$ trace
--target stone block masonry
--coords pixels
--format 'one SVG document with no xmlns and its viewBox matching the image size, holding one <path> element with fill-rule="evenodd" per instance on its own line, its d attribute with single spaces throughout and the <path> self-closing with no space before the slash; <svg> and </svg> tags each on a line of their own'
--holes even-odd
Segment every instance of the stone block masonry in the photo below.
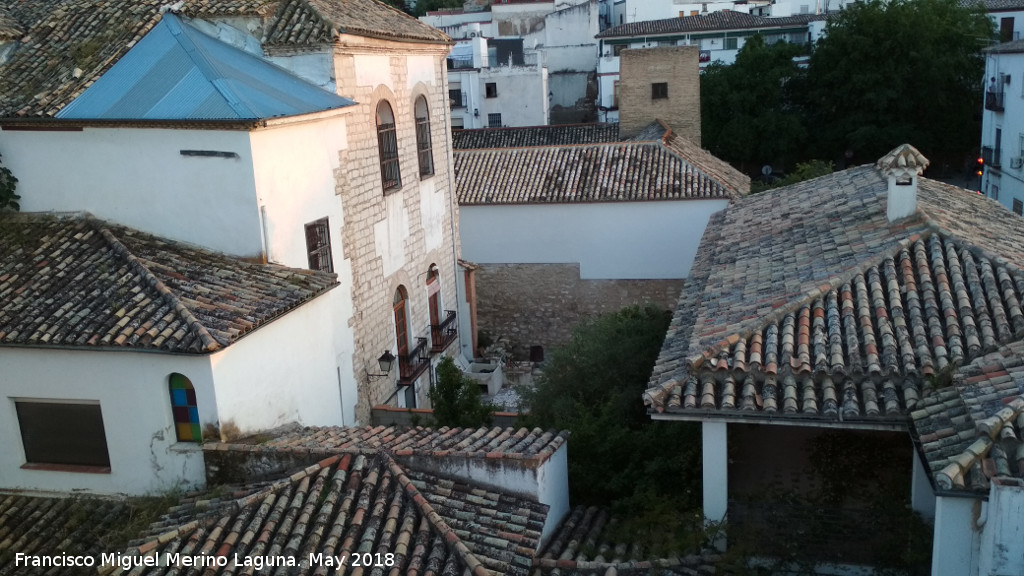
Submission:
<svg viewBox="0 0 1024 576">
<path fill-rule="evenodd" d="M 617 311 L 626 306 L 649 302 L 667 310 L 674 309 L 685 281 L 681 280 L 593 280 L 580 278 L 579 264 L 480 264 L 476 271 L 478 329 L 495 337 L 507 337 L 513 344 L 527 348 L 534 345 L 541 345 L 547 350 L 569 340 L 573 329 L 581 320 Z"/>
<path fill-rule="evenodd" d="M 699 145 L 701 141 L 700 83 L 699 68 L 699 48 L 695 46 L 679 46 L 624 50 L 620 56 L 619 112 L 621 136 L 628 138 L 638 133 L 653 121 L 661 120 L 668 124 L 674 132 Z M 654 84 L 665 84 L 664 90 L 655 94 Z"/>
</svg>

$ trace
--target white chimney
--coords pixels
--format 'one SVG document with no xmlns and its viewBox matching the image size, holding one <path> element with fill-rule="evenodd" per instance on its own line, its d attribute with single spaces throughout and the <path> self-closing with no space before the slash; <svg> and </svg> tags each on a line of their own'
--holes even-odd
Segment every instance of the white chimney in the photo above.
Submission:
<svg viewBox="0 0 1024 576">
<path fill-rule="evenodd" d="M 887 207 L 887 218 L 891 222 L 910 216 L 916 211 L 917 201 L 918 180 L 925 168 L 929 165 L 929 161 L 915 148 L 908 144 L 903 144 L 879 159 L 876 166 L 888 182 Z"/>
</svg>

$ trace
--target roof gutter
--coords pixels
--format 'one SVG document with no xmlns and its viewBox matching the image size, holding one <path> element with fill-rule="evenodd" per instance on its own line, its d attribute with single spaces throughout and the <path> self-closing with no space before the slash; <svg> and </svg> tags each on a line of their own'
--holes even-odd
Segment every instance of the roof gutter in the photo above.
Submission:
<svg viewBox="0 0 1024 576">
<path fill-rule="evenodd" d="M 88 127 L 121 127 L 144 128 L 197 128 L 219 130 L 248 130 L 267 126 L 267 120 L 253 119 L 212 119 L 208 120 L 188 119 L 167 119 L 161 120 L 139 119 L 70 119 L 46 117 L 7 117 L 0 119 L 0 128 L 7 130 L 41 131 L 48 130 L 73 130 Z"/>
</svg>

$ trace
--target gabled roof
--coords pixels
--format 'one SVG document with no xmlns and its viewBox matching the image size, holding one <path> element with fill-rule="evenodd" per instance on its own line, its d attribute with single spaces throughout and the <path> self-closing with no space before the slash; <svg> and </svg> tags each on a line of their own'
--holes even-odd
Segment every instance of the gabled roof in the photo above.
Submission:
<svg viewBox="0 0 1024 576">
<path fill-rule="evenodd" d="M 378 0 L 282 0 L 273 22 L 267 29 L 264 40 L 268 45 L 284 45 L 330 43 L 339 35 L 346 34 L 386 39 L 445 44 L 451 43 L 450 38 L 440 31 Z"/>
<path fill-rule="evenodd" d="M 887 182 L 872 164 L 746 198 L 711 218 L 644 399 L 653 410 L 702 417 L 747 417 L 807 419 L 823 422 L 906 424 L 906 415 L 926 392 L 930 378 L 1024 334 L 1021 300 L 1024 293 L 1024 222 L 998 204 L 975 193 L 920 177 L 917 214 L 892 223 L 886 217 Z"/>
<path fill-rule="evenodd" d="M 411 17 L 373 0 L 186 0 L 176 3 L 162 0 L 0 0 L 0 5 L 19 23 L 23 33 L 20 44 L 8 62 L 0 67 L 0 118 L 19 117 L 52 117 L 87 89 L 157 25 L 164 7 L 180 7 L 178 13 L 191 18 L 211 18 L 224 16 L 257 18 L 266 22 L 265 30 L 276 32 L 265 41 L 279 44 L 283 33 L 290 44 L 319 45 L 332 42 L 341 33 L 412 42 L 447 43 L 446 36 Z"/>
<path fill-rule="evenodd" d="M 349 106 L 355 103 L 315 86 L 264 59 L 229 45 L 199 31 L 168 12 L 160 22 L 109 70 L 81 95 L 58 113 L 57 118 L 74 119 L 147 119 L 151 120 L 208 119 L 259 119 L 306 114 Z"/>
<path fill-rule="evenodd" d="M 675 133 L 661 122 L 654 122 L 636 138 L 628 140 L 603 141 L 611 136 L 611 130 L 602 125 L 545 128 L 541 127 L 502 129 L 495 135 L 475 134 L 470 137 L 475 142 L 519 144 L 515 147 L 456 150 L 454 154 L 457 194 L 460 205 L 604 202 L 699 199 L 728 199 L 749 192 L 750 178 Z M 561 145 L 529 146 L 524 143 L 559 140 Z"/>
<path fill-rule="evenodd" d="M 550 541 L 533 561 L 534 576 L 628 575 L 633 576 L 688 576 L 696 574 L 715 574 L 719 556 L 712 554 L 667 554 L 659 558 L 651 558 L 649 549 L 644 549 L 641 543 L 628 544 L 621 539 L 621 530 L 617 530 L 617 521 L 607 511 L 596 507 L 577 506 L 571 511 Z"/>
<path fill-rule="evenodd" d="M 615 142 L 620 141 L 618 123 L 602 124 L 595 123 L 591 124 L 558 125 L 507 128 L 457 129 L 452 131 L 453 141 L 453 149 L 460 150 L 498 148 L 511 148 L 537 146 L 551 146 Z"/>
<path fill-rule="evenodd" d="M 917 439 L 937 489 L 988 493 L 990 481 L 996 478 L 1024 478 L 1024 341 L 1019 340 L 979 358 L 957 372 L 950 386 L 941 389 L 923 400 L 911 414 Z"/>
<path fill-rule="evenodd" d="M 527 575 L 549 507 L 526 498 L 401 466 L 385 453 L 373 455 L 339 453 L 273 482 L 256 482 L 229 490 L 229 497 L 192 499 L 175 508 L 147 537 L 129 550 L 127 554 L 156 554 L 162 566 L 168 553 L 226 556 L 231 566 L 235 557 L 294 558 L 300 568 L 286 569 L 281 573 L 312 573 L 318 566 L 310 564 L 310 554 L 339 557 L 354 553 L 381 554 L 383 573 L 420 574 Z M 163 574 L 164 568 L 134 570 L 131 574 Z M 100 574 L 125 574 L 130 571 L 101 569 Z"/>
<path fill-rule="evenodd" d="M 998 54 L 1003 54 L 1020 53 L 1024 52 L 1024 40 L 1014 40 L 1012 41 L 999 44 L 984 49 L 983 51 Z"/>
<path fill-rule="evenodd" d="M 89 218 L 27 215 L 0 215 L 0 346 L 67 347 L 143 350 L 183 353 L 206 353 L 226 347 L 244 335 L 337 285 L 334 274 L 252 263 Z"/>
<path fill-rule="evenodd" d="M 493 427 L 495 428 L 400 428 L 379 426 L 375 427 L 308 427 L 300 431 L 291 432 L 261 444 L 263 450 L 305 450 L 320 453 L 340 450 L 366 452 L 386 450 L 396 455 L 459 456 L 505 459 L 525 459 L 545 461 L 566 443 L 568 432 Z"/>
<path fill-rule="evenodd" d="M 735 11 L 719 11 L 706 14 L 665 19 L 627 23 L 610 28 L 597 34 L 595 38 L 625 38 L 713 31 L 763 29 L 807 25 L 810 21 L 826 20 L 827 14 L 810 14 L 785 17 L 763 17 Z"/>
</svg>

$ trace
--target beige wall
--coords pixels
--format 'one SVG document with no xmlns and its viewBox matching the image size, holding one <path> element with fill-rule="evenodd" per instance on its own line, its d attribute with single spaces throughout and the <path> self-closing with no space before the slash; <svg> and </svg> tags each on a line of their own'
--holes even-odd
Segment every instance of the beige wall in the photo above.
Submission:
<svg viewBox="0 0 1024 576">
<path fill-rule="evenodd" d="M 678 46 L 625 50 L 620 54 L 619 117 L 621 135 L 626 137 L 634 135 L 656 119 L 665 121 L 675 133 L 682 135 L 699 145 L 701 141 L 700 110 L 699 48 L 695 46 Z M 652 99 L 652 83 L 668 83 L 668 98 Z"/>
<path fill-rule="evenodd" d="M 361 423 L 370 423 L 370 406 L 384 402 L 396 391 L 397 365 L 387 378 L 367 378 L 366 371 L 378 373 L 377 358 L 386 350 L 397 351 L 392 302 L 397 286 L 404 285 L 411 300 L 407 308 L 410 347 L 415 346 L 415 337 L 430 337 L 425 277 L 430 264 L 438 265 L 442 281 L 441 309 L 454 311 L 457 305 L 455 276 L 456 252 L 454 241 L 457 217 L 453 200 L 445 57 L 449 46 L 393 42 L 344 35 L 335 46 L 335 75 L 340 95 L 355 100 L 359 106 L 350 117 L 348 147 L 343 153 L 336 180 L 345 214 L 342 235 L 344 255 L 352 261 L 355 345 L 354 372 L 360 388 L 356 416 Z M 388 99 L 396 118 L 402 187 L 385 195 L 382 189 L 375 119 L 376 105 L 382 99 Z M 415 98 L 422 94 L 428 99 L 435 175 L 421 178 L 418 164 L 413 106 Z M 425 374 L 419 379 L 420 405 L 424 405 L 429 376 Z M 457 341 L 446 352 L 453 355 L 460 349 Z"/>
</svg>

